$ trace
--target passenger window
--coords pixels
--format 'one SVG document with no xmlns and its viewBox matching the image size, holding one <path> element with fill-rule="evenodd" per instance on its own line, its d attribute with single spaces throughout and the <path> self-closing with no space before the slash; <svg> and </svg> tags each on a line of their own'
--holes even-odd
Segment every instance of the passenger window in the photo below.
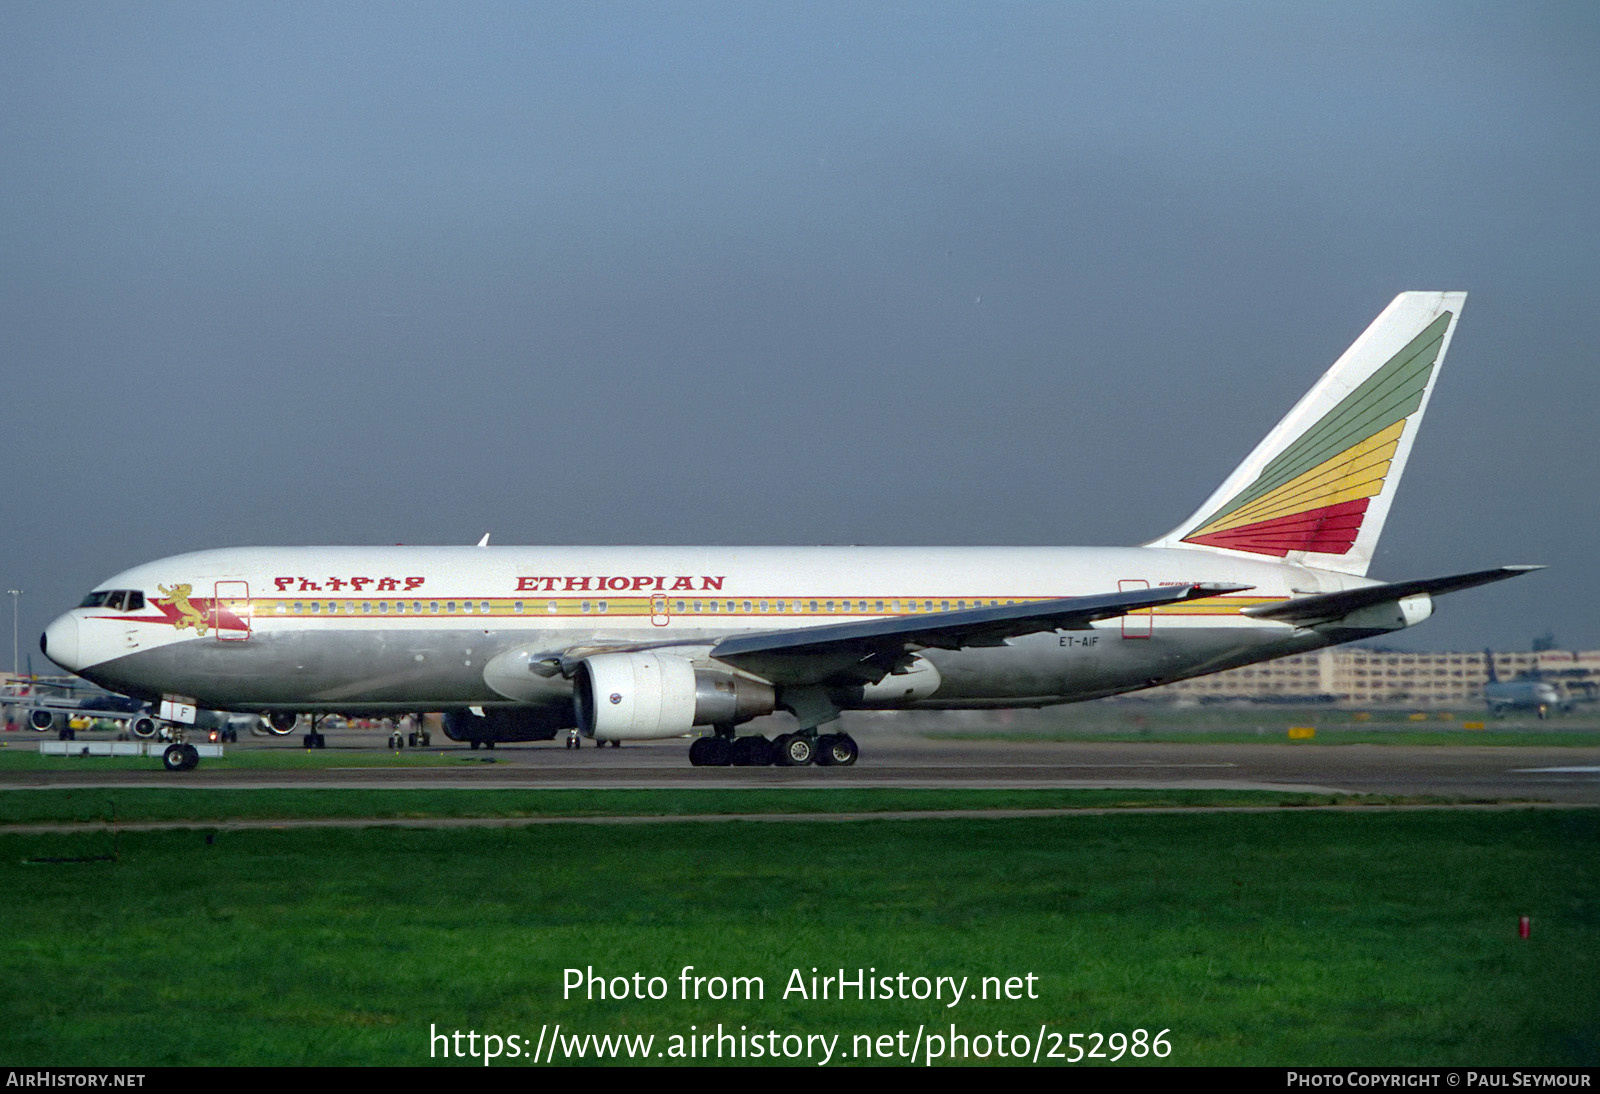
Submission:
<svg viewBox="0 0 1600 1094">
<path fill-rule="evenodd" d="M 582 612 L 587 613 L 591 612 L 591 602 L 586 600 L 582 602 L 581 607 Z"/>
<path fill-rule="evenodd" d="M 818 610 L 818 602 L 814 600 L 809 602 L 809 611 L 815 614 Z"/>
<path fill-rule="evenodd" d="M 521 615 L 524 611 L 524 602 L 520 601 L 514 602 L 514 612 Z"/>
<path fill-rule="evenodd" d="M 439 602 L 430 602 L 430 609 L 429 609 L 431 613 L 437 614 L 439 610 Z"/>
<path fill-rule="evenodd" d="M 760 602 L 760 611 L 764 613 L 769 611 L 769 602 L 764 600 Z"/>
<path fill-rule="evenodd" d="M 482 602 L 480 605 L 480 609 L 483 614 L 489 614 L 491 610 L 490 602 Z"/>
<path fill-rule="evenodd" d="M 727 601 L 726 604 L 726 611 L 730 613 L 734 612 L 735 608 L 735 605 L 733 601 Z"/>
<path fill-rule="evenodd" d="M 549 601 L 547 607 L 547 611 L 550 613 L 554 613 L 558 612 L 558 603 L 555 601 Z"/>
<path fill-rule="evenodd" d="M 830 600 L 826 602 L 826 611 L 830 613 L 835 612 L 835 602 Z"/>
<path fill-rule="evenodd" d="M 607 612 L 608 608 L 608 602 L 603 600 L 598 602 L 598 610 L 601 614 Z"/>
<path fill-rule="evenodd" d="M 676 612 L 681 614 L 685 612 L 685 602 L 679 599 L 676 603 Z"/>
<path fill-rule="evenodd" d="M 474 611 L 474 606 L 472 602 L 463 602 L 462 607 L 463 612 L 470 613 Z"/>
<path fill-rule="evenodd" d="M 389 608 L 388 602 L 379 602 L 378 607 L 378 612 L 385 614 L 388 612 Z"/>
<path fill-rule="evenodd" d="M 752 605 L 751 601 L 745 600 L 742 605 L 744 613 L 752 613 Z"/>
<path fill-rule="evenodd" d="M 397 602 L 395 605 L 395 612 L 403 614 L 405 610 L 405 606 L 404 602 Z"/>
<path fill-rule="evenodd" d="M 295 602 L 293 606 L 293 610 L 295 614 L 301 614 L 304 610 L 303 602 Z"/>
<path fill-rule="evenodd" d="M 702 602 L 697 600 L 693 602 L 693 611 L 697 613 L 702 612 Z"/>
<path fill-rule="evenodd" d="M 712 612 L 717 612 L 719 608 L 718 602 L 714 601 L 709 602 L 709 610 Z"/>
<path fill-rule="evenodd" d="M 412 611 L 418 614 L 422 613 L 423 609 L 421 602 L 413 602 Z"/>
<path fill-rule="evenodd" d="M 457 610 L 457 606 L 456 602 L 452 601 L 446 604 L 448 614 L 454 614 Z"/>
</svg>

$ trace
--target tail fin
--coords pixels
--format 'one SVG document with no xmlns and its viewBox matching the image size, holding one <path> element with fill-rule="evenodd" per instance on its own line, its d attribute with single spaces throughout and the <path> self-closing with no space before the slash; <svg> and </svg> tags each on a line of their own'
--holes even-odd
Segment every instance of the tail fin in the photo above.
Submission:
<svg viewBox="0 0 1600 1094">
<path fill-rule="evenodd" d="M 1485 656 L 1485 664 L 1488 683 L 1499 683 L 1493 657 L 1492 651 L 1486 648 L 1484 652 Z"/>
<path fill-rule="evenodd" d="M 1187 522 L 1148 546 L 1193 548 L 1279 557 L 1314 567 L 1365 575 L 1463 304 L 1465 292 L 1418 292 L 1401 293 L 1378 317 Z"/>
</svg>

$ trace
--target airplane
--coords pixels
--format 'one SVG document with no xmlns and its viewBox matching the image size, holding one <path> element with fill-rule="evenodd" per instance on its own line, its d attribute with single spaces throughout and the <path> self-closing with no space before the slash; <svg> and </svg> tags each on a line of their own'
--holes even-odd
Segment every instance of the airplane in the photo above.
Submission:
<svg viewBox="0 0 1600 1094">
<path fill-rule="evenodd" d="M 196 707 L 262 712 L 285 733 L 300 714 L 314 719 L 442 712 L 445 734 L 474 747 L 551 738 L 570 729 L 600 744 L 696 735 L 687 756 L 693 766 L 854 764 L 860 751 L 850 734 L 825 730 L 846 710 L 946 710 L 1039 707 L 1108 696 L 1407 628 L 1430 617 L 1436 596 L 1523 574 L 1539 566 L 1509 566 L 1418 580 L 1379 582 L 1366 574 L 1465 300 L 1465 292 L 1403 292 L 1383 312 L 1191 516 L 1166 535 L 1137 547 L 488 547 L 259 547 L 205 550 L 144 563 L 110 578 L 46 628 L 40 647 L 54 663 L 108 688 L 162 703 L 162 717 L 183 719 Z M 771 740 L 735 728 L 779 709 L 795 715 L 798 727 Z"/>
<path fill-rule="evenodd" d="M 1567 711 L 1571 706 L 1564 701 L 1558 687 L 1535 676 L 1519 678 L 1511 681 L 1499 681 L 1492 653 L 1487 648 L 1484 652 L 1487 680 L 1483 689 L 1483 695 L 1490 714 L 1498 718 L 1509 711 L 1524 710 L 1535 711 L 1540 719 L 1546 719 L 1552 711 Z"/>
</svg>

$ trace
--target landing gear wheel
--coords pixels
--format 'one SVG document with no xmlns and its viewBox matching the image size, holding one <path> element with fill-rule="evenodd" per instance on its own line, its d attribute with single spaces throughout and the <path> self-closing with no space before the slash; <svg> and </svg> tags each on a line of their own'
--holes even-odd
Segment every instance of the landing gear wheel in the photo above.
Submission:
<svg viewBox="0 0 1600 1094">
<path fill-rule="evenodd" d="M 730 766 L 732 749 L 727 739 L 719 736 L 697 738 L 690 746 L 690 761 L 693 766 Z"/>
<path fill-rule="evenodd" d="M 783 766 L 807 766 L 816 761 L 816 744 L 813 738 L 804 734 L 785 734 L 776 741 L 778 757 L 775 762 Z"/>
<path fill-rule="evenodd" d="M 854 764 L 858 756 L 858 746 L 848 734 L 823 735 L 817 742 L 817 764 L 825 766 L 849 766 Z"/>
<path fill-rule="evenodd" d="M 731 762 L 733 766 L 770 766 L 773 762 L 773 744 L 763 736 L 753 735 L 735 738 L 731 746 Z"/>
<path fill-rule="evenodd" d="M 199 759 L 198 751 L 191 745 L 183 743 L 169 745 L 162 754 L 164 769 L 174 772 L 191 770 L 198 765 Z"/>
</svg>

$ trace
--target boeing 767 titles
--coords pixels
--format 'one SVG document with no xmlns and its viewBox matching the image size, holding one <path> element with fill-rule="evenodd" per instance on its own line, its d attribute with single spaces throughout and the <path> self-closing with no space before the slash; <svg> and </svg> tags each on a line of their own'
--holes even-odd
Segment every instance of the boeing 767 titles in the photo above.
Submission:
<svg viewBox="0 0 1600 1094">
<path fill-rule="evenodd" d="M 1193 515 L 1158 540 L 1133 548 L 671 547 L 251 547 L 199 551 L 139 565 L 104 582 L 46 629 L 40 645 L 52 661 L 106 688 L 161 703 L 165 717 L 183 719 L 194 707 L 265 713 L 285 732 L 298 714 L 364 716 L 443 711 L 446 734 L 475 746 L 550 738 L 572 727 L 599 743 L 684 736 L 709 727 L 688 749 L 693 765 L 854 763 L 857 742 L 827 728 L 846 710 L 1037 707 L 1117 694 L 1407 628 L 1429 617 L 1436 596 L 1538 568 L 1514 566 L 1388 584 L 1365 576 L 1466 297 L 1462 292 L 1406 292 L 1397 297 Z M 799 724 L 774 740 L 735 733 L 738 725 L 778 710 L 792 712 Z"/>
</svg>

